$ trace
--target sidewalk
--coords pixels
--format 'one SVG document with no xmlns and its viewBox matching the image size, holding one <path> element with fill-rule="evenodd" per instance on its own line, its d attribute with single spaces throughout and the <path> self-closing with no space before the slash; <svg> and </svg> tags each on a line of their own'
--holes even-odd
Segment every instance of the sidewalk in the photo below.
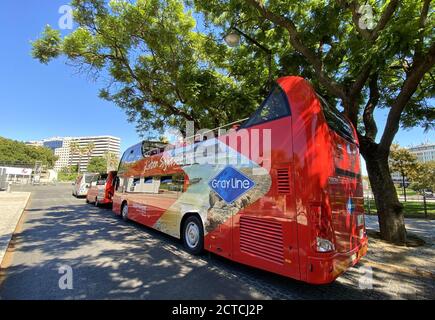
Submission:
<svg viewBox="0 0 435 320">
<path fill-rule="evenodd" d="M 408 234 L 413 234 L 426 241 L 425 246 L 415 247 L 396 246 L 375 238 L 369 236 L 369 250 L 365 259 L 369 261 L 393 267 L 397 272 L 413 272 L 430 277 L 435 277 L 435 220 L 415 219 L 405 219 L 406 227 Z M 366 228 L 372 230 L 379 231 L 378 219 L 377 216 L 373 216 L 365 215 Z"/>
<path fill-rule="evenodd" d="M 30 196 L 30 192 L 16 192 L 10 193 L 4 192 L 0 192 L 0 266 L 5 254 L 10 241 L 14 231 L 27 204 L 28 200 Z"/>
</svg>

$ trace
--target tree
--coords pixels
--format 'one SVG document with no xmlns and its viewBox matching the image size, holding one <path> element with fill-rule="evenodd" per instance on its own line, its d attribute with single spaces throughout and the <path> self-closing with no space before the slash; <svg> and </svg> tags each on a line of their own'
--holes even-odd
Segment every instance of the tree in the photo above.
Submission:
<svg viewBox="0 0 435 320">
<path fill-rule="evenodd" d="M 111 152 L 106 152 L 103 156 L 106 162 L 108 171 L 116 171 L 118 167 L 119 161 L 119 157 L 115 154 Z"/>
<path fill-rule="evenodd" d="M 90 156 L 92 155 L 93 151 L 95 148 L 95 144 L 92 142 L 91 142 L 87 144 L 82 148 L 83 153 L 87 156 L 87 162 L 89 165 L 90 161 Z"/>
<path fill-rule="evenodd" d="M 432 72 L 435 61 L 434 22 L 429 0 L 416 1 L 412 0 L 369 1 L 345 0 L 330 1 L 310 0 L 301 1 L 217 0 L 204 1 L 193 0 L 196 8 L 205 14 L 209 21 L 226 29 L 236 24 L 262 43 L 267 43 L 275 53 L 278 74 L 299 74 L 310 80 L 319 92 L 331 102 L 339 104 L 358 131 L 361 152 L 365 160 L 378 212 L 381 237 L 385 240 L 399 244 L 405 243 L 406 237 L 403 207 L 400 203 L 389 171 L 388 162 L 391 145 L 400 125 L 407 127 L 419 125 L 429 129 L 434 127 L 435 111 L 429 100 L 434 94 L 435 84 Z M 388 118 L 378 141 L 378 125 L 373 115 L 377 108 L 388 109 Z M 240 47 L 240 54 L 248 50 Z"/>
<path fill-rule="evenodd" d="M 73 166 L 68 166 L 61 168 L 60 172 L 58 174 L 58 180 L 61 181 L 75 181 L 78 175 L 78 165 L 71 165 Z"/>
<path fill-rule="evenodd" d="M 74 157 L 74 155 L 78 155 L 79 157 L 79 161 L 77 165 L 77 173 L 79 173 L 81 169 L 81 164 L 82 158 L 83 156 L 87 156 L 88 164 L 91 155 L 95 147 L 94 143 L 89 143 L 83 146 L 82 146 L 76 141 L 72 141 L 70 144 L 70 152 Z M 71 161 L 71 156 L 70 159 Z"/>
<path fill-rule="evenodd" d="M 424 163 L 418 163 L 418 169 L 413 172 L 412 177 L 412 181 L 411 188 L 423 194 L 424 208 L 426 218 L 427 217 L 426 194 L 427 190 L 435 191 L 435 161 Z"/>
<path fill-rule="evenodd" d="M 418 168 L 417 158 L 406 149 L 404 148 L 400 148 L 400 146 L 394 143 L 391 148 L 389 160 L 390 166 L 390 172 L 397 172 L 401 174 L 402 180 L 402 184 L 404 195 L 404 199 L 406 203 L 406 184 L 405 180 L 415 174 L 415 172 Z"/>
<path fill-rule="evenodd" d="M 71 163 L 72 157 L 73 156 L 77 154 L 79 155 L 79 162 L 77 165 L 77 173 L 81 172 L 80 171 L 81 155 L 81 150 L 78 142 L 77 141 L 74 141 L 70 142 L 70 154 L 71 154 L 69 158 L 70 162 L 69 166 L 71 167 Z"/>
<path fill-rule="evenodd" d="M 52 169 L 58 157 L 54 155 L 53 151 L 48 148 L 37 146 L 29 146 L 22 142 L 12 140 L 0 137 L 0 163 L 4 165 L 19 165 L 34 166 L 36 161 L 41 161 L 43 166 L 45 166 Z"/>
<path fill-rule="evenodd" d="M 107 162 L 105 158 L 103 157 L 94 157 L 92 158 L 91 158 L 88 164 L 87 169 L 88 172 L 99 173 L 106 173 L 107 171 Z"/>
<path fill-rule="evenodd" d="M 109 74 L 112 85 L 101 90 L 100 97 L 115 103 L 125 110 L 130 121 L 136 121 L 138 130 L 142 132 L 151 132 L 150 128 L 162 131 L 166 126 L 183 128 L 186 120 L 194 122 L 196 128 L 212 128 L 229 122 L 252 111 L 262 98 L 256 82 L 247 83 L 230 76 L 228 69 L 229 62 L 227 58 L 228 49 L 216 35 L 195 31 L 195 20 L 192 15 L 192 11 L 186 9 L 181 0 L 140 0 L 134 3 L 123 1 L 110 1 L 108 5 L 102 0 L 75 0 L 71 2 L 75 8 L 74 17 L 79 26 L 76 30 L 62 39 L 59 31 L 47 26 L 41 38 L 33 42 L 33 56 L 43 63 L 47 63 L 52 59 L 62 54 L 82 71 L 92 75 Z"/>
<path fill-rule="evenodd" d="M 413 172 L 412 176 L 412 180 L 411 189 L 422 192 L 424 190 L 430 190 L 435 191 L 435 161 L 432 161 L 424 163 L 418 163 L 417 168 L 418 169 Z"/>
<path fill-rule="evenodd" d="M 100 96 L 117 104 L 126 111 L 130 120 L 138 122 L 138 130 L 145 132 L 167 126 L 181 127 L 184 120 L 192 120 L 197 128 L 210 128 L 242 118 L 250 114 L 265 95 L 263 84 L 268 78 L 266 57 L 253 46 L 243 45 L 235 49 L 227 49 L 220 39 L 230 26 L 235 24 L 261 43 L 267 44 L 274 54 L 272 70 L 274 77 L 296 73 L 310 80 L 318 92 L 325 96 L 329 102 L 338 104 L 358 130 L 361 152 L 365 159 L 378 210 L 381 238 L 396 243 L 404 243 L 406 239 L 403 210 L 390 175 L 388 164 L 389 151 L 400 124 L 407 127 L 418 125 L 433 129 L 435 113 L 428 100 L 435 90 L 432 72 L 435 61 L 435 48 L 432 17 L 430 13 L 430 0 L 416 2 L 411 0 L 369 1 L 363 6 L 356 0 L 323 1 L 319 0 L 294 1 L 222 0 L 189 0 L 186 7 L 181 0 L 139 0 L 134 3 L 123 1 L 110 1 L 109 6 L 102 0 L 76 0 L 71 3 L 75 6 L 74 17 L 80 28 L 63 38 L 57 30 L 47 27 L 41 38 L 33 42 L 33 56 L 44 63 L 63 54 L 81 70 L 90 74 L 110 76 L 112 86 L 101 90 Z M 378 126 L 373 116 L 377 108 L 388 109 L 388 118 L 379 140 L 377 140 Z M 195 20 L 190 10 L 192 6 L 201 13 L 206 22 L 202 32 L 195 30 Z"/>
</svg>

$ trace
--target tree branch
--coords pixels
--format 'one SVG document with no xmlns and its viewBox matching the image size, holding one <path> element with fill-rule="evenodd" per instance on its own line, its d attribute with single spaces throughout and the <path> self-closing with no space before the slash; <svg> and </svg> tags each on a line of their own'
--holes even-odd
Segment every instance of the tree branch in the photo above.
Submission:
<svg viewBox="0 0 435 320">
<path fill-rule="evenodd" d="M 415 49 L 415 59 L 413 60 L 417 60 L 417 61 L 422 59 L 422 54 L 424 35 L 424 30 L 429 10 L 429 7 L 431 0 L 424 0 L 421 13 L 419 19 L 419 38 L 416 44 Z"/>
<path fill-rule="evenodd" d="M 358 11 L 360 5 L 359 5 L 358 1 L 352 1 L 349 5 L 352 15 L 352 20 L 356 28 L 356 29 L 361 36 L 366 39 L 370 39 L 371 33 L 369 30 L 360 28 L 359 23 L 360 17 L 357 11 Z"/>
<path fill-rule="evenodd" d="M 360 6 L 359 1 L 355 0 L 349 4 L 350 9 L 352 13 L 352 19 L 356 27 L 356 30 L 367 40 L 371 41 L 375 41 L 378 37 L 380 32 L 384 29 L 394 13 L 399 4 L 399 0 L 391 0 L 387 6 L 382 14 L 380 19 L 375 28 L 371 31 L 367 29 L 361 29 L 359 25 L 359 21 L 361 17 L 358 13 L 358 10 Z"/>
<path fill-rule="evenodd" d="M 321 58 L 310 49 L 302 43 L 299 34 L 295 25 L 291 20 L 280 15 L 274 13 L 269 10 L 258 0 L 245 0 L 248 4 L 258 10 L 263 17 L 284 28 L 289 32 L 290 38 L 290 42 L 295 49 L 304 56 L 304 57 L 314 68 L 318 76 L 319 82 L 333 95 L 345 99 L 346 96 L 345 91 L 341 85 L 334 81 L 334 80 L 324 73 Z"/>
<path fill-rule="evenodd" d="M 380 142 L 380 150 L 387 153 L 399 128 L 401 115 L 405 107 L 409 100 L 415 92 L 421 80 L 425 74 L 427 72 L 435 65 L 435 41 L 430 47 L 425 57 L 418 61 L 416 61 L 411 69 L 408 73 L 400 92 L 393 103 L 389 112 L 383 135 Z"/>
<path fill-rule="evenodd" d="M 365 128 L 366 136 L 374 141 L 376 137 L 377 133 L 377 128 L 376 123 L 373 116 L 374 111 L 379 101 L 380 96 L 378 86 L 378 74 L 374 74 L 371 78 L 369 83 L 369 87 L 370 93 L 369 99 L 364 109 L 363 116 L 363 120 Z"/>
<path fill-rule="evenodd" d="M 382 31 L 390 20 L 393 15 L 399 4 L 399 0 L 391 0 L 382 14 L 380 19 L 377 25 L 373 31 L 371 33 L 370 40 L 373 41 L 377 39 L 379 35 L 380 31 Z"/>
</svg>

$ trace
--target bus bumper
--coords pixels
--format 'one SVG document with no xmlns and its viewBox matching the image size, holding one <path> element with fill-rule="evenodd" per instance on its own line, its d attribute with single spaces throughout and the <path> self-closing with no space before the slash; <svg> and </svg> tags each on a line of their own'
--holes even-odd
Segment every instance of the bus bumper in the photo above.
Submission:
<svg viewBox="0 0 435 320">
<path fill-rule="evenodd" d="M 309 257 L 308 259 L 307 282 L 314 284 L 325 284 L 330 283 L 343 273 L 348 269 L 358 263 L 361 258 L 366 255 L 368 248 L 368 240 L 366 236 L 357 247 L 350 251 L 345 253 L 336 253 L 326 257 Z"/>
</svg>

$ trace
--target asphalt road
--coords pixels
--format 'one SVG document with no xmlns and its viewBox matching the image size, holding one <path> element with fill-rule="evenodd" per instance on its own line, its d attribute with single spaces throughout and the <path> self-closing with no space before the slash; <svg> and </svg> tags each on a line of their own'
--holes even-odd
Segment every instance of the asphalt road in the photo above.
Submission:
<svg viewBox="0 0 435 320">
<path fill-rule="evenodd" d="M 22 230 L 14 237 L 13 250 L 8 257 L 9 262 L 3 278 L 0 282 L 0 299 L 384 299 L 395 298 L 394 294 L 384 289 L 384 282 L 395 276 L 376 272 L 374 290 L 363 290 L 358 287 L 361 272 L 360 267 L 354 267 L 332 284 L 320 286 L 314 286 L 235 263 L 211 254 L 195 257 L 184 251 L 180 241 L 145 227 L 119 219 L 109 210 L 86 205 L 84 199 L 77 199 L 71 196 L 71 185 L 39 186 L 18 188 L 33 192 L 24 216 Z M 59 268 L 66 265 L 72 268 L 72 289 L 60 289 L 58 280 L 64 275 L 59 272 Z M 416 297 L 412 294 L 401 298 Z"/>
</svg>

